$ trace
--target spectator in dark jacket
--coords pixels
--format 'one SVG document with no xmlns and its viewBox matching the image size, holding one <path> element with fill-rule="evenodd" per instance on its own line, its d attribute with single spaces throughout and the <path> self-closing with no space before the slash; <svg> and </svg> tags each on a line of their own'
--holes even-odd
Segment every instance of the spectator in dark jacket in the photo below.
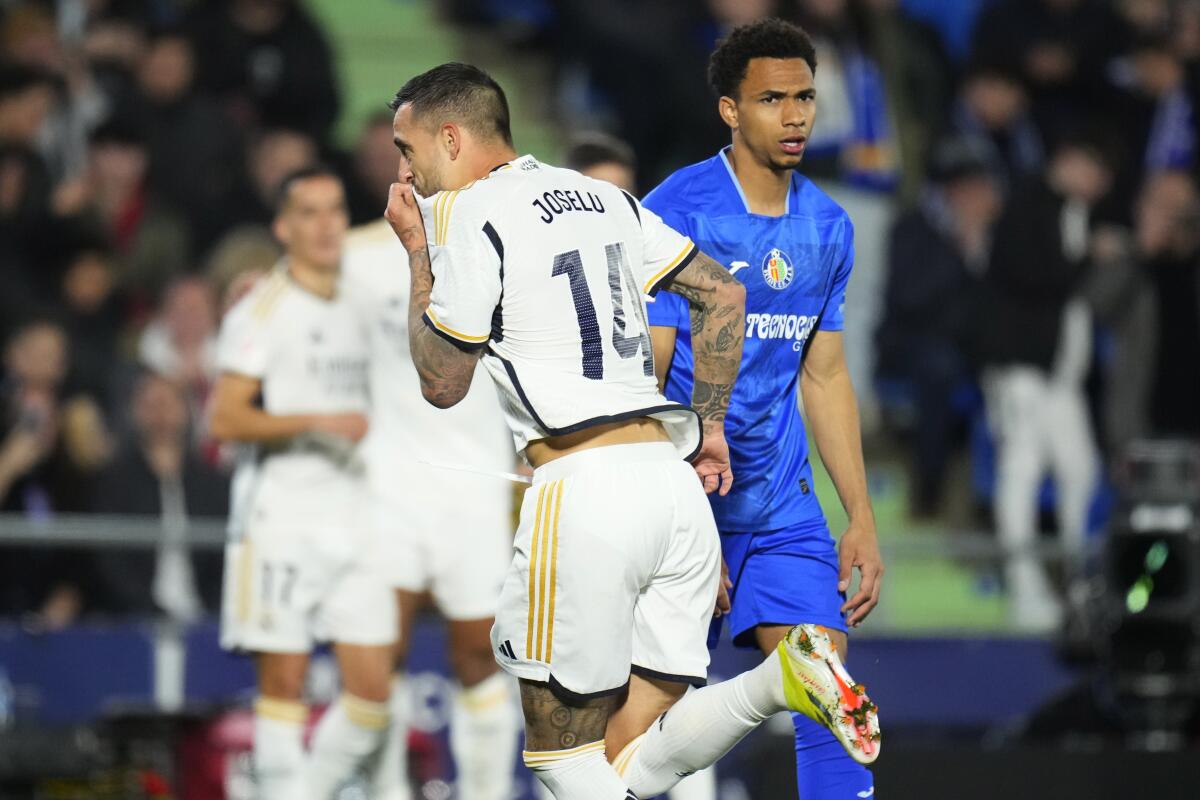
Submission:
<svg viewBox="0 0 1200 800">
<path fill-rule="evenodd" d="M 320 143 L 326 142 L 339 110 L 339 99 L 330 48 L 324 34 L 296 0 L 221 0 L 199 4 L 189 24 L 196 51 L 204 55 L 199 62 L 199 85 L 221 99 L 235 119 L 248 126 L 284 126 L 304 131 Z"/>
<path fill-rule="evenodd" d="M 203 462 L 190 446 L 188 407 L 180 388 L 162 376 L 146 372 L 137 380 L 132 397 L 133 431 L 113 463 L 102 476 L 94 510 L 101 513 L 144 516 L 162 523 L 162 538 L 156 550 L 112 551 L 98 557 L 104 607 L 111 612 L 134 614 L 163 614 L 180 621 L 191 621 L 218 607 L 222 560 L 217 550 L 190 551 L 188 544 L 188 520 L 192 517 L 224 517 L 228 512 L 229 481 Z"/>
<path fill-rule="evenodd" d="M 1000 209 L 1000 194 L 986 142 L 960 136 L 940 142 L 932 153 L 930 182 L 918 206 L 899 217 L 891 232 L 884 319 L 877 333 L 880 376 L 905 380 L 912 388 L 916 410 L 913 512 L 921 515 L 933 514 L 939 503 L 956 424 L 952 400 L 956 388 L 970 379 L 968 344 L 976 286 L 986 266 L 992 226 Z"/>
</svg>

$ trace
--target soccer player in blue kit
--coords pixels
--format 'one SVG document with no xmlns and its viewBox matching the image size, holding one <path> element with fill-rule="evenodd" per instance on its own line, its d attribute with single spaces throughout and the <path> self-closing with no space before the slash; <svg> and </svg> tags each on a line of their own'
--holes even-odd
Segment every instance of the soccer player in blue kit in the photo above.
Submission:
<svg viewBox="0 0 1200 800">
<path fill-rule="evenodd" d="M 807 33 L 790 23 L 769 19 L 734 29 L 710 57 L 709 78 L 719 98 L 719 113 L 732 132 L 732 144 L 713 158 L 677 171 L 646 197 L 643 203 L 736 275 L 747 288 L 745 343 L 739 376 L 729 405 L 726 430 L 736 480 L 728 496 L 710 495 L 731 584 L 729 621 L 734 644 L 771 653 L 795 623 L 823 625 L 844 660 L 847 627 L 858 627 L 878 602 L 883 568 L 866 484 L 856 399 L 843 351 L 844 298 L 853 263 L 853 228 L 845 211 L 797 171 L 815 118 L 815 52 Z M 799 793 L 802 800 L 829 800 L 872 796 L 871 772 L 847 753 L 826 727 L 793 712 Z M 684 401 L 692 394 L 691 324 L 687 302 L 676 294 L 660 293 L 648 309 L 657 366 L 666 397 Z M 814 490 L 804 423 L 796 403 L 799 389 L 819 452 L 851 521 L 838 544 L 832 538 Z M 847 599 L 854 568 L 861 574 L 856 593 Z"/>
</svg>

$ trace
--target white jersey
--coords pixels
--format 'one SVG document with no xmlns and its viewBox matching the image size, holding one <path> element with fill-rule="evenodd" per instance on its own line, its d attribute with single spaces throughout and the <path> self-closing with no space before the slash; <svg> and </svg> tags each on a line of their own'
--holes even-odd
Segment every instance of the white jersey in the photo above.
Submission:
<svg viewBox="0 0 1200 800">
<path fill-rule="evenodd" d="M 409 348 L 408 323 L 410 277 L 407 253 L 385 220 L 381 220 L 353 230 L 348 238 L 343 263 L 343 287 L 348 299 L 366 328 L 370 351 L 369 377 L 372 399 L 370 429 L 362 451 L 371 475 L 385 476 L 394 474 L 391 467 L 401 464 L 432 464 L 492 472 L 510 471 L 513 461 L 505 421 L 492 383 L 481 366 L 464 400 L 450 409 L 440 410 L 424 400 Z M 447 472 L 446 479 L 453 481 L 455 476 Z"/>
<path fill-rule="evenodd" d="M 697 251 L 695 245 L 614 185 L 522 156 L 467 187 L 421 200 L 434 276 L 433 294 L 423 321 L 435 332 L 462 349 L 487 348 L 482 361 L 497 385 L 518 452 L 534 440 L 578 431 L 594 425 L 645 416 L 661 420 L 682 457 L 690 458 L 700 446 L 699 417 L 689 408 L 667 400 L 657 391 L 645 301 L 689 263 Z"/>
<path fill-rule="evenodd" d="M 281 265 L 229 311 L 222 322 L 218 346 L 219 370 L 260 380 L 262 409 L 273 415 L 368 412 L 366 332 L 343 295 L 326 300 L 298 286 Z M 247 514 L 260 507 L 310 507 L 320 510 L 347 498 L 359 487 L 361 472 L 353 447 L 339 440 L 306 435 L 278 445 L 243 445 L 234 477 L 230 532 L 240 536 Z"/>
</svg>

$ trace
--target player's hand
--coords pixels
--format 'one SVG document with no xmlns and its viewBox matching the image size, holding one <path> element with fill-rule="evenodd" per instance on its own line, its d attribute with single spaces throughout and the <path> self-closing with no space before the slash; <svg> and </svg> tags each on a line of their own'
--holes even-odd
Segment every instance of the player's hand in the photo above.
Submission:
<svg viewBox="0 0 1200 800">
<path fill-rule="evenodd" d="M 731 610 L 731 600 L 729 592 L 732 588 L 733 584 L 729 576 L 729 567 L 722 556 L 721 563 L 721 576 L 718 587 L 716 602 L 714 610 L 714 617 L 718 618 L 728 614 Z"/>
<path fill-rule="evenodd" d="M 860 575 L 858 591 L 846 601 L 841 610 L 849 615 L 847 622 L 852 627 L 856 627 L 865 619 L 878 603 L 884 569 L 874 526 L 852 523 L 842 536 L 839 545 L 840 568 L 838 590 L 845 593 L 850 588 L 853 568 L 858 568 Z"/>
<path fill-rule="evenodd" d="M 385 217 L 406 250 L 410 253 L 422 250 L 426 247 L 426 239 L 424 221 L 411 184 L 397 182 L 390 185 L 388 204 L 385 213 Z"/>
<path fill-rule="evenodd" d="M 355 412 L 317 415 L 313 417 L 312 424 L 313 430 L 347 439 L 354 442 L 358 442 L 366 435 L 368 428 L 368 421 L 365 415 Z"/>
<path fill-rule="evenodd" d="M 717 490 L 720 496 L 727 495 L 731 488 L 733 480 L 728 447 L 724 434 L 723 424 L 719 422 L 713 423 L 705 422 L 701 447 L 692 463 L 706 493 L 710 494 Z"/>
</svg>

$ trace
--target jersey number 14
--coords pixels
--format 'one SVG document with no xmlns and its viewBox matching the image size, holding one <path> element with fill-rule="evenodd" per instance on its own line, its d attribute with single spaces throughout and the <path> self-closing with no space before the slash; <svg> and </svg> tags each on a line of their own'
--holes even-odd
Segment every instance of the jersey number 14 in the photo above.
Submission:
<svg viewBox="0 0 1200 800">
<path fill-rule="evenodd" d="M 605 246 L 612 314 L 612 345 L 622 360 L 642 355 L 643 371 L 646 376 L 653 376 L 653 354 L 644 304 L 641 299 L 623 244 L 619 242 Z M 553 262 L 552 276 L 567 275 L 581 336 L 582 370 L 585 377 L 594 380 L 602 380 L 604 376 L 604 364 L 601 329 L 579 249 L 557 254 Z M 635 298 L 634 308 L 640 330 L 636 335 L 627 335 L 628 328 L 625 311 L 626 285 Z"/>
</svg>

